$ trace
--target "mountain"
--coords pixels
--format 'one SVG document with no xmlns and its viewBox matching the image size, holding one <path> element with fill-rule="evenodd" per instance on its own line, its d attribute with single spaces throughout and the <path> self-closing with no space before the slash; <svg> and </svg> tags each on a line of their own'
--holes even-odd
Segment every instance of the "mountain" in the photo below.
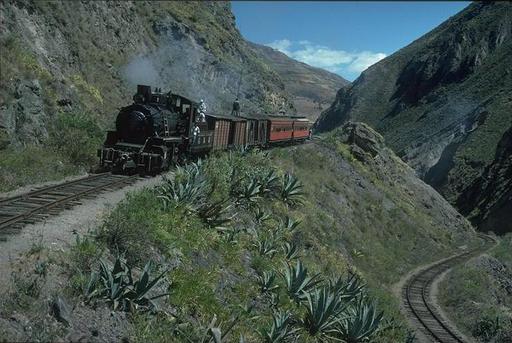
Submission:
<svg viewBox="0 0 512 343">
<path fill-rule="evenodd" d="M 323 113 L 316 123 L 317 131 L 327 131 L 349 120 L 364 121 L 385 136 L 388 145 L 415 170 L 419 176 L 439 191 L 451 202 L 460 206 L 475 182 L 499 167 L 492 167 L 508 156 L 497 158 L 500 141 L 512 124 L 512 4 L 507 2 L 476 2 L 417 40 L 367 69 L 350 87 L 340 89 L 333 104 Z M 510 193 L 510 175 L 503 174 L 498 178 L 486 181 L 486 189 L 504 189 L 499 194 L 505 196 Z M 478 207 L 484 211 L 482 218 L 493 212 L 493 207 L 503 202 L 494 200 L 485 205 L 473 198 L 471 208 L 464 208 L 467 214 Z M 512 231 L 512 221 L 501 221 L 502 228 L 491 228 L 497 231 Z"/>
<path fill-rule="evenodd" d="M 4 2 L 0 8 L 0 43 L 2 50 L 0 62 L 0 173 L 0 191 L 10 190 L 23 185 L 55 179 L 86 171 L 96 160 L 95 151 L 104 138 L 104 130 L 113 126 L 113 120 L 119 107 L 128 105 L 138 83 L 146 84 L 186 96 L 197 101 L 204 98 L 209 112 L 230 113 L 233 100 L 239 96 L 243 112 L 275 113 L 283 107 L 289 113 L 297 113 L 294 107 L 297 97 L 291 79 L 282 73 L 285 63 L 300 64 L 288 58 L 278 67 L 244 40 L 237 28 L 229 2 L 124 1 L 120 2 L 38 1 L 20 0 Z M 330 83 L 333 75 L 316 70 L 311 82 L 318 82 L 320 86 Z M 298 76 L 307 79 L 307 71 Z M 308 71 L 306 65 L 301 65 L 302 70 Z M 335 98 L 332 89 L 328 96 Z"/>
<path fill-rule="evenodd" d="M 330 105 L 335 98 L 337 90 L 350 84 L 350 82 L 338 75 L 319 68 L 316 68 L 295 60 L 289 57 L 285 54 L 272 48 L 254 43 L 249 44 L 258 52 L 269 66 L 278 73 L 285 86 L 285 90 L 290 94 L 292 103 L 299 114 L 303 114 L 312 120 L 316 120 L 322 110 Z"/>
<path fill-rule="evenodd" d="M 10 144 L 17 146 L 42 142 L 48 135 L 48 126 L 55 112 L 89 112 L 97 115 L 97 119 L 110 123 L 117 108 L 130 101 L 138 82 L 182 94 L 196 100 L 203 98 L 211 111 L 229 111 L 238 90 L 240 72 L 245 75 L 239 92 L 244 111 L 276 112 L 284 103 L 287 108 L 291 106 L 281 78 L 255 53 L 241 36 L 235 25 L 235 20 L 228 2 L 160 2 L 140 1 L 115 3 L 66 1 L 48 2 L 22 0 L 3 3 L 0 12 L 2 56 L 0 103 L 1 108 L 0 123 L 4 147 Z"/>
</svg>

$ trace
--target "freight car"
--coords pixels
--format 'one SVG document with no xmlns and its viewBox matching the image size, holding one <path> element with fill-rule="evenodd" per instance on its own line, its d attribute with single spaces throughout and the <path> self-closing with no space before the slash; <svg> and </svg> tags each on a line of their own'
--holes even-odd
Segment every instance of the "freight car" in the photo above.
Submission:
<svg viewBox="0 0 512 343">
<path fill-rule="evenodd" d="M 182 163 L 186 157 L 200 156 L 212 151 L 244 146 L 270 147 L 276 145 L 303 142 L 310 137 L 311 122 L 306 118 L 298 116 L 251 114 L 240 116 L 207 113 L 204 117 L 200 115 L 198 103 L 179 95 L 169 92 L 163 93 L 157 88 L 154 92 L 149 86 L 138 85 L 137 92 L 133 97 L 133 104 L 122 108 L 116 118 L 116 129 L 107 132 L 107 137 L 102 147 L 98 150 L 99 164 L 102 169 L 115 172 L 147 174 L 153 175 L 167 169 L 172 165 Z"/>
</svg>

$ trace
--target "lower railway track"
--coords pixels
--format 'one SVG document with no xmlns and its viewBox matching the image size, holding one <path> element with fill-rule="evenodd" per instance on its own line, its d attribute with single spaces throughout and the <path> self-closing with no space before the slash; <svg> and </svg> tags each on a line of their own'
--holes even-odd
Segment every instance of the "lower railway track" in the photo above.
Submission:
<svg viewBox="0 0 512 343">
<path fill-rule="evenodd" d="M 437 311 L 431 296 L 434 281 L 442 274 L 452 267 L 469 259 L 479 254 L 493 246 L 496 242 L 492 237 L 484 235 L 480 235 L 483 241 L 482 246 L 478 248 L 456 255 L 441 261 L 415 274 L 407 281 L 402 289 L 402 297 L 405 309 L 409 317 L 413 318 L 419 330 L 430 342 L 451 343 L 467 343 L 467 341 L 456 332 L 442 315 Z"/>
<path fill-rule="evenodd" d="M 60 212 L 64 209 L 68 209 L 79 204 L 82 199 L 95 196 L 99 193 L 106 191 L 110 191 L 121 188 L 132 183 L 138 179 L 138 175 L 129 176 L 119 175 L 115 175 L 107 173 L 93 175 L 67 182 L 55 185 L 43 187 L 24 194 L 6 198 L 0 198 L 0 240 L 5 239 L 5 235 L 18 232 L 24 225 L 37 222 Z"/>
</svg>

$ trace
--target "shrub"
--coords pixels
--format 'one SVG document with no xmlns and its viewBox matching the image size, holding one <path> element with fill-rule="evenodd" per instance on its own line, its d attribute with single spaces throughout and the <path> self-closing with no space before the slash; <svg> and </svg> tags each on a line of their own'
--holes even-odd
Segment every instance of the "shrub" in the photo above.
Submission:
<svg viewBox="0 0 512 343">
<path fill-rule="evenodd" d="M 308 270 L 304 266 L 300 260 L 298 260 L 295 267 L 294 267 L 287 263 L 285 263 L 285 273 L 284 271 L 283 276 L 285 283 L 287 292 L 290 297 L 298 303 L 300 301 L 306 298 L 306 294 L 321 282 L 320 274 L 315 274 L 311 276 L 308 275 Z"/>
<path fill-rule="evenodd" d="M 376 332 L 379 327 L 379 324 L 383 316 L 382 312 L 378 313 L 374 304 L 367 301 L 365 297 L 360 297 L 359 301 L 358 301 L 347 309 L 347 315 L 340 319 L 338 328 L 339 336 L 345 341 L 349 343 L 363 342 L 367 340 Z"/>
<path fill-rule="evenodd" d="M 68 113 L 60 112 L 57 117 L 50 131 L 50 136 L 49 143 L 64 156 L 65 156 L 75 165 L 90 166 L 96 162 L 96 150 L 100 145 L 104 133 L 91 114 L 85 113 Z"/>
<path fill-rule="evenodd" d="M 289 205 L 296 205 L 302 203 L 304 191 L 303 193 L 303 187 L 299 180 L 294 176 L 290 174 L 286 174 L 283 179 L 281 187 L 280 196 L 283 202 Z"/>
<path fill-rule="evenodd" d="M 338 325 L 340 319 L 340 314 L 345 310 L 347 303 L 343 302 L 337 291 L 334 291 L 329 287 L 324 286 L 316 289 L 310 292 L 306 292 L 306 304 L 305 302 L 306 312 L 302 324 L 303 326 L 309 334 L 309 335 L 321 338 L 330 338 L 338 333 L 337 325 Z"/>
<path fill-rule="evenodd" d="M 259 332 L 265 343 L 276 343 L 285 342 L 297 331 L 291 328 L 290 322 L 291 316 L 290 312 L 278 312 L 272 314 L 272 324 L 270 329 L 263 329 Z"/>
<path fill-rule="evenodd" d="M 167 269 L 150 281 L 150 275 L 152 268 L 151 261 L 146 264 L 143 271 L 138 280 L 134 280 L 132 273 L 132 269 L 119 257 L 117 257 L 112 269 L 108 267 L 107 263 L 103 261 L 100 262 L 100 273 L 92 272 L 90 279 L 86 288 L 86 296 L 88 301 L 95 298 L 105 299 L 111 305 L 114 310 L 120 309 L 133 311 L 138 309 L 149 310 L 147 309 L 156 310 L 156 306 L 153 300 L 169 294 L 165 293 L 150 297 L 148 294 L 164 276 L 167 273 Z"/>
</svg>

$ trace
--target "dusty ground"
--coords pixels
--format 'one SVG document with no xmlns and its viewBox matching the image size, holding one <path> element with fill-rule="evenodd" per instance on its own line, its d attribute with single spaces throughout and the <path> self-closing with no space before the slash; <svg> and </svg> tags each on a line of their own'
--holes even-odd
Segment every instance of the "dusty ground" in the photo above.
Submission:
<svg viewBox="0 0 512 343">
<path fill-rule="evenodd" d="M 0 292 L 4 292 L 8 284 L 13 266 L 17 260 L 33 248 L 37 246 L 43 246 L 51 250 L 65 249 L 75 240 L 76 234 L 84 234 L 98 225 L 105 214 L 125 197 L 126 193 L 135 190 L 154 185 L 160 181 L 162 176 L 144 179 L 121 189 L 111 192 L 107 192 L 99 194 L 94 198 L 81 200 L 82 204 L 75 207 L 69 210 L 65 210 L 58 215 L 50 217 L 44 221 L 28 225 L 23 228 L 20 233 L 12 235 L 7 237 L 6 241 L 0 241 Z M 1 196 L 12 196 L 23 191 L 17 190 L 18 191 L 2 194 Z M 24 187 L 25 192 L 38 186 L 44 186 L 42 185 Z"/>
</svg>

